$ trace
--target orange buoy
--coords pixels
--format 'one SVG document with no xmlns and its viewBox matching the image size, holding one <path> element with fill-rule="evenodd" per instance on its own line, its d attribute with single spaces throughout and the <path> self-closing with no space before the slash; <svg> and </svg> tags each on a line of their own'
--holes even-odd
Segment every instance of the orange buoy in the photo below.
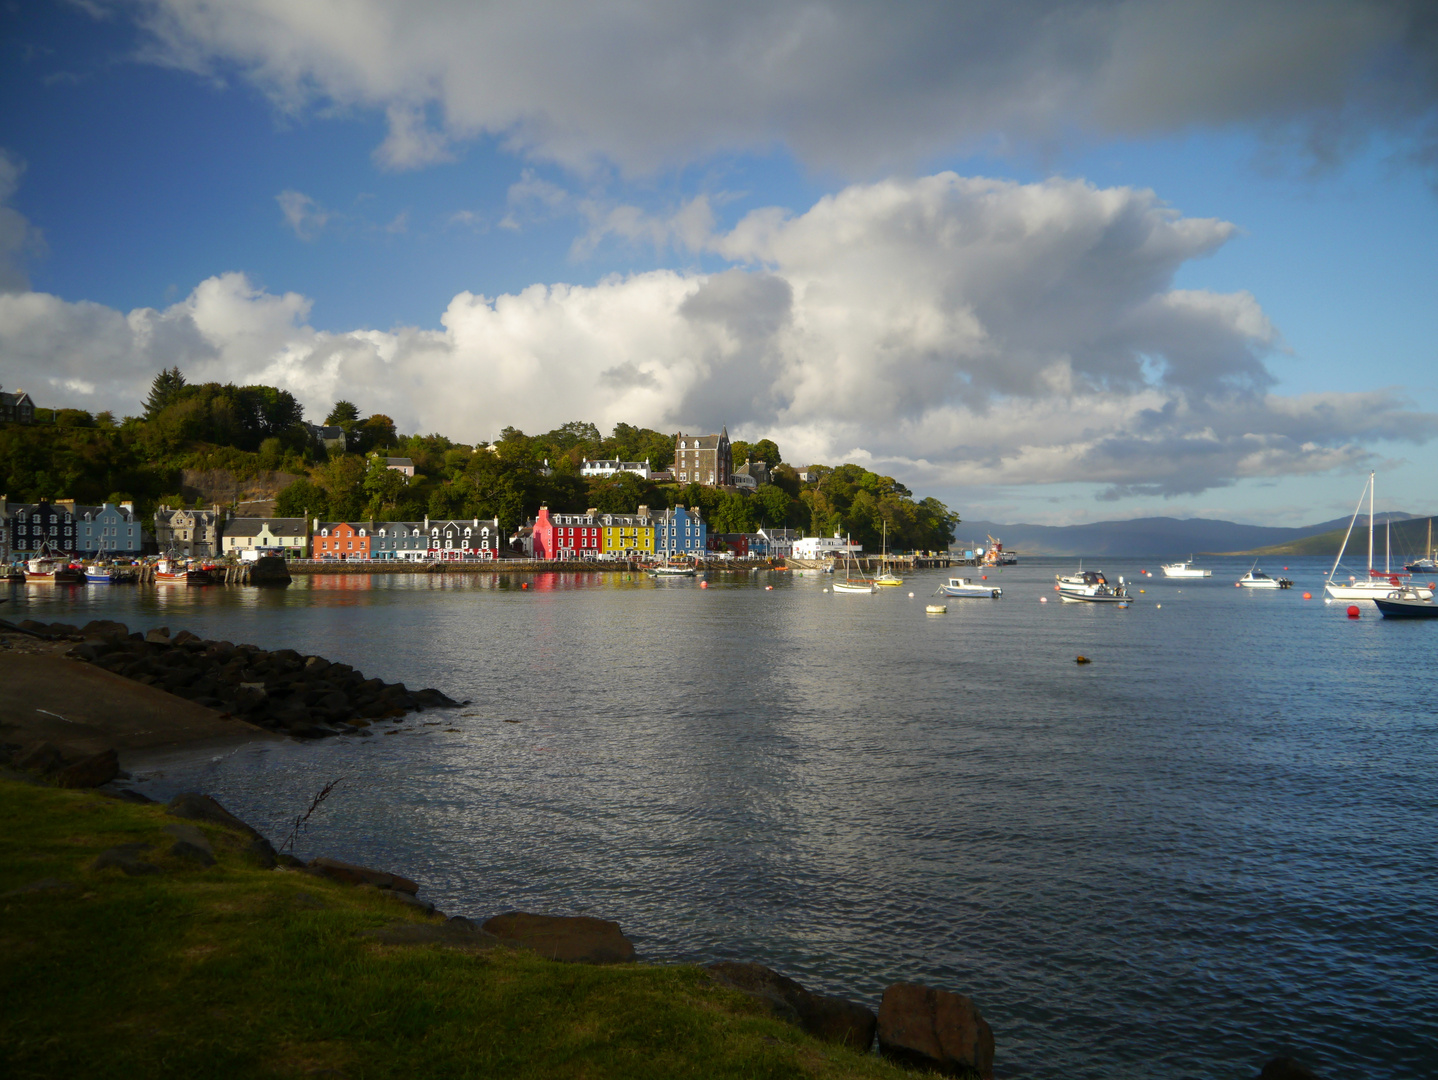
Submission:
<svg viewBox="0 0 1438 1080">
<path fill-rule="evenodd" d="M 981 575 L 981 579 L 983 580 L 987 580 L 987 575 Z"/>
<path fill-rule="evenodd" d="M 704 581 L 700 583 L 700 589 L 708 589 L 708 581 Z"/>
<path fill-rule="evenodd" d="M 1308 600 L 1312 599 L 1312 594 L 1308 592 L 1304 592 L 1301 599 Z"/>
<path fill-rule="evenodd" d="M 771 585 L 766 585 L 765 587 L 766 591 L 771 591 L 773 590 L 773 586 Z"/>
<path fill-rule="evenodd" d="M 528 588 L 528 584 L 526 583 L 522 583 L 521 585 L 521 589 L 523 590 Z"/>
<path fill-rule="evenodd" d="M 1355 619 L 1360 617 L 1360 608 L 1356 605 L 1350 605 L 1347 609 L 1347 616 L 1351 619 Z"/>
<path fill-rule="evenodd" d="M 1241 589 L 1241 582 L 1236 582 L 1234 587 L 1240 587 Z"/>
</svg>

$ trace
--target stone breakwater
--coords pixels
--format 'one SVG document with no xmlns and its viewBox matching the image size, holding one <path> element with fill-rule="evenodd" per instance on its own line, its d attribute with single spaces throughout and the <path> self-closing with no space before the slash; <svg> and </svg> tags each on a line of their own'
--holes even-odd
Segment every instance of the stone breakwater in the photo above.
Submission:
<svg viewBox="0 0 1438 1080">
<path fill-rule="evenodd" d="M 74 643 L 66 655 L 274 732 L 306 740 L 341 734 L 367 736 L 372 723 L 400 720 L 411 712 L 462 704 L 433 688 L 412 690 L 404 685 L 367 677 L 349 665 L 287 649 L 268 651 L 254 645 L 204 639 L 185 630 L 172 636 L 165 626 L 141 634 L 116 621 L 97 620 L 80 627 L 63 623 L 48 624 L 27 620 L 2 627 L 47 641 Z"/>
</svg>

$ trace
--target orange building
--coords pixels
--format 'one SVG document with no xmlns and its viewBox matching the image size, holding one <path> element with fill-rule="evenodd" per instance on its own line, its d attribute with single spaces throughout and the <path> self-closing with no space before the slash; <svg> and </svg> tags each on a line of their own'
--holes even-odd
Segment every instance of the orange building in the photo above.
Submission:
<svg viewBox="0 0 1438 1080">
<path fill-rule="evenodd" d="M 345 561 L 357 559 L 370 560 L 370 526 L 364 523 L 334 522 L 322 522 L 316 518 L 314 525 L 312 557 L 316 559 L 329 559 Z"/>
</svg>

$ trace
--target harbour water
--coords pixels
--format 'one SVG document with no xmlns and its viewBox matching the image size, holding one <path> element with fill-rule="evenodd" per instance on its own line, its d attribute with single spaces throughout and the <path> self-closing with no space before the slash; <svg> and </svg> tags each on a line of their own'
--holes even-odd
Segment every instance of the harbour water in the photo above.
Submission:
<svg viewBox="0 0 1438 1080">
<path fill-rule="evenodd" d="M 996 1031 L 998 1075 L 1041 1078 L 1246 1078 L 1277 1053 L 1293 1054 L 1325 1076 L 1438 1076 L 1438 711 L 1429 684 L 1438 626 L 1382 620 L 1368 603 L 1356 621 L 1321 601 L 1321 559 L 1263 565 L 1296 581 L 1293 591 L 1255 593 L 1233 587 L 1248 562 L 1210 558 L 1211 581 L 1163 581 L 1156 560 L 1088 563 L 1134 584 L 1131 608 L 1058 604 L 1052 576 L 1074 561 L 1038 559 L 988 573 L 1002 600 L 948 600 L 948 615 L 923 612 L 943 573 L 923 572 L 876 596 L 831 594 L 822 575 L 715 576 L 710 586 L 614 575 L 314 577 L 285 589 L 17 586 L 4 615 L 81 622 L 97 616 L 320 654 L 389 680 L 436 686 L 471 705 L 412 718 L 399 734 L 258 746 L 155 762 L 145 775 L 153 794 L 200 787 L 275 837 L 328 779 L 345 778 L 297 844 L 301 854 L 329 854 L 408 874 L 443 911 L 484 917 L 510 908 L 614 917 L 650 961 L 759 960 L 816 988 L 876 1004 L 886 983 L 911 979 L 971 994 Z"/>
</svg>

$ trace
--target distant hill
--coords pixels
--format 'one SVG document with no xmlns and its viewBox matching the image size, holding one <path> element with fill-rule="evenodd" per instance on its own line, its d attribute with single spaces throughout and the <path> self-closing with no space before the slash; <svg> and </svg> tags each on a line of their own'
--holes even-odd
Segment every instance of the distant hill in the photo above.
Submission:
<svg viewBox="0 0 1438 1080">
<path fill-rule="evenodd" d="M 960 549 L 985 545 L 988 534 L 1002 541 L 1005 547 L 1022 555 L 1135 557 L 1140 556 L 1180 557 L 1200 553 L 1250 553 L 1260 549 L 1277 554 L 1280 547 L 1312 538 L 1314 542 L 1338 529 L 1338 538 L 1317 553 L 1335 553 L 1349 522 L 1347 517 L 1296 528 L 1254 526 L 1213 519 L 1180 519 L 1157 517 L 1067 526 L 1050 526 L 965 520 L 958 527 L 953 547 Z M 1395 521 L 1394 552 L 1417 553 L 1425 543 L 1421 534 L 1415 543 L 1404 533 L 1406 547 L 1400 548 L 1397 522 L 1418 521 L 1417 533 L 1426 533 L 1426 518 L 1416 519 L 1407 513 L 1396 512 L 1375 515 L 1375 522 Z M 1367 516 L 1359 518 L 1365 552 Z"/>
<path fill-rule="evenodd" d="M 1390 545 L 1393 565 L 1398 565 L 1426 553 L 1430 518 L 1393 518 L 1390 537 L 1387 529 L 1376 529 L 1374 537 L 1375 562 L 1381 562 Z M 1249 555 L 1336 555 L 1343 542 L 1347 526 L 1346 522 L 1340 527 L 1326 532 L 1251 550 L 1231 553 Z M 1354 525 L 1345 556 L 1345 563 L 1357 558 L 1366 560 L 1368 539 L 1366 515 Z M 1385 515 L 1375 515 L 1375 523 L 1382 525 Z"/>
</svg>

